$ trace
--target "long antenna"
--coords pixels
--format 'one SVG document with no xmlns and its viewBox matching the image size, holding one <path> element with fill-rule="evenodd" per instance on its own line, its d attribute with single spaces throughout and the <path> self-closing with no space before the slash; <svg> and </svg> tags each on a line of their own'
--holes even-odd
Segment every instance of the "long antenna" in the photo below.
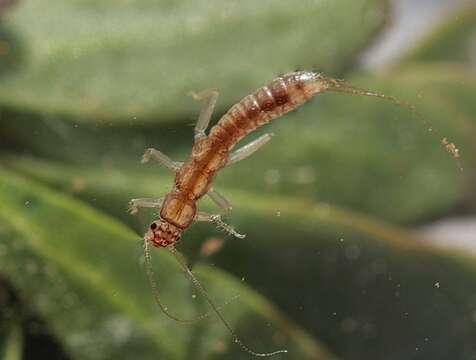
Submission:
<svg viewBox="0 0 476 360">
<path fill-rule="evenodd" d="M 394 97 L 378 93 L 364 89 L 352 86 L 342 80 L 325 77 L 321 74 L 323 78 L 327 83 L 327 90 L 334 92 L 340 92 L 358 96 L 376 97 L 392 103 L 397 106 L 404 108 L 409 111 L 420 121 L 426 126 L 428 130 L 445 148 L 448 153 L 450 153 L 456 162 L 460 170 L 460 171 L 464 171 L 461 163 L 459 150 L 454 143 L 452 143 L 445 137 L 441 137 L 437 130 L 434 129 L 431 123 L 422 116 L 413 105 L 405 101 L 400 100 Z"/>
<path fill-rule="evenodd" d="M 218 308 L 211 299 L 208 293 L 191 271 L 188 267 L 180 253 L 177 251 L 173 245 L 167 247 L 177 260 L 185 272 L 187 276 L 199 291 L 205 299 L 214 312 L 222 322 L 232 336 L 235 343 L 239 345 L 243 350 L 252 355 L 258 357 L 270 357 L 282 353 L 287 353 L 287 350 L 278 350 L 273 352 L 265 353 L 258 353 L 252 350 L 241 341 L 230 325 L 225 319 L 221 313 Z"/>
<path fill-rule="evenodd" d="M 167 316 L 173 320 L 178 322 L 182 324 L 189 324 L 201 320 L 210 316 L 213 312 L 209 311 L 191 319 L 182 319 L 170 313 L 167 306 L 162 302 L 158 289 L 156 278 L 153 270 L 150 251 L 148 241 L 147 239 L 144 239 L 144 257 L 145 261 L 144 263 L 147 275 L 149 282 L 151 288 L 156 302 L 163 313 Z M 235 296 L 225 303 L 225 305 L 237 298 L 239 296 Z"/>
</svg>

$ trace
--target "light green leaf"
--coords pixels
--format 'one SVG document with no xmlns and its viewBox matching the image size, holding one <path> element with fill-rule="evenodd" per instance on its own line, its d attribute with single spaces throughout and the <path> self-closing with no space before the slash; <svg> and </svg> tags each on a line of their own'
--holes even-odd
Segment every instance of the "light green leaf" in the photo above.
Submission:
<svg viewBox="0 0 476 360">
<path fill-rule="evenodd" d="M 139 238 L 126 227 L 80 202 L 5 170 L 0 170 L 0 224 L 9 231 L 1 237 L 7 252 L 2 253 L 0 271 L 8 276 L 19 291 L 22 299 L 47 321 L 55 336 L 60 340 L 74 359 L 114 359 L 149 358 L 186 359 L 204 357 L 228 358 L 231 352 L 236 359 L 249 356 L 232 344 L 223 326 L 213 317 L 194 326 L 182 326 L 163 317 L 154 302 L 139 261 L 141 250 Z M 239 293 L 240 303 L 227 306 L 224 311 L 239 334 L 241 329 L 256 329 L 252 337 L 249 332 L 245 341 L 254 347 L 270 351 L 278 347 L 288 347 L 297 359 L 334 358 L 303 331 L 285 317 L 265 299 L 233 278 L 207 266 L 201 266 L 199 272 L 219 305 Z M 162 295 L 170 309 L 184 317 L 191 317 L 207 309 L 200 301 L 192 296 L 194 291 L 180 273 L 175 261 L 163 251 L 154 250 Z M 271 327 L 264 326 L 269 322 Z"/>
<path fill-rule="evenodd" d="M 411 358 L 416 352 L 423 358 L 468 358 L 476 349 L 472 340 L 476 335 L 474 289 L 476 270 L 474 257 L 425 245 L 417 234 L 364 215 L 319 202 L 301 200 L 292 197 L 234 190 L 230 188 L 221 190 L 234 206 L 234 210 L 227 220 L 239 231 L 248 235 L 244 240 L 227 238 L 223 250 L 209 260 L 214 264 L 246 280 L 275 302 L 301 324 L 319 337 L 336 353 L 346 359 L 368 359 L 379 358 L 383 352 L 391 360 Z M 139 196 L 160 197 L 169 185 L 163 175 L 154 177 L 116 170 L 57 167 L 25 162 L 36 177 L 70 191 L 125 220 L 132 217 L 125 212 L 125 205 L 130 198 Z M 180 246 L 191 257 L 198 258 L 199 248 L 206 238 L 224 236 L 207 224 L 195 224 L 186 232 Z M 208 210 L 215 209 L 205 202 L 201 207 Z M 54 172 L 61 173 L 61 181 L 55 177 Z M 37 170 L 43 166 L 43 172 Z"/>
<path fill-rule="evenodd" d="M 463 68 L 445 65 L 420 65 L 378 76 L 355 76 L 348 79 L 350 83 L 398 97 L 414 104 L 426 121 L 432 124 L 432 131 L 407 110 L 374 98 L 353 97 L 343 94 L 328 93 L 320 96 L 296 111 L 262 128 L 245 143 L 263 132 L 272 132 L 276 135 L 265 147 L 248 159 L 221 171 L 215 182 L 215 188 L 231 187 L 273 195 L 277 193 L 291 195 L 314 201 L 324 201 L 399 222 L 415 222 L 430 218 L 460 204 L 471 208 L 470 201 L 474 188 L 467 185 L 473 182 L 476 149 L 474 144 L 476 103 L 476 79 L 472 73 Z M 116 167 L 118 179 L 136 172 L 138 180 L 146 175 L 155 186 L 159 186 L 161 180 L 153 181 L 155 175 L 168 172 L 155 164 L 140 165 L 138 160 L 146 147 L 156 147 L 176 160 L 185 160 L 189 155 L 193 136 L 191 127 L 181 125 L 173 128 L 114 127 L 100 130 L 84 126 L 76 128 L 69 126 L 57 123 L 58 128 L 23 118 L 13 118 L 3 126 L 7 134 L 24 148 L 28 148 L 36 154 L 73 163 L 96 164 Z M 462 170 L 440 142 L 445 137 L 455 143 L 461 153 Z M 48 170 L 47 176 L 62 179 L 61 167 Z M 42 165 L 20 165 L 26 171 L 42 171 Z M 165 180 L 164 191 L 172 185 L 172 176 Z"/>
<path fill-rule="evenodd" d="M 259 2 L 247 0 L 238 2 L 203 1 L 118 1 L 114 0 L 86 1 L 37 0 L 20 2 L 5 21 L 5 27 L 16 37 L 9 40 L 11 50 L 22 48 L 20 64 L 16 70 L 3 75 L 0 90 L 0 106 L 47 114 L 60 114 L 69 118 L 74 117 L 86 122 L 103 122 L 120 121 L 124 123 L 178 121 L 183 120 L 195 113 L 196 108 L 186 97 L 188 91 L 216 87 L 222 90 L 221 108 L 267 79 L 299 67 L 319 67 L 335 74 L 353 62 L 352 55 L 362 48 L 381 26 L 386 16 L 386 1 L 368 0 L 355 0 L 351 2 L 328 0 L 309 0 L 298 2 L 264 0 Z"/>
<path fill-rule="evenodd" d="M 13 321 L 9 324 L 7 333 L 5 339 L 1 339 L 0 346 L 0 357 L 4 360 L 21 360 L 22 358 L 23 337 L 21 325 L 20 321 Z"/>
</svg>

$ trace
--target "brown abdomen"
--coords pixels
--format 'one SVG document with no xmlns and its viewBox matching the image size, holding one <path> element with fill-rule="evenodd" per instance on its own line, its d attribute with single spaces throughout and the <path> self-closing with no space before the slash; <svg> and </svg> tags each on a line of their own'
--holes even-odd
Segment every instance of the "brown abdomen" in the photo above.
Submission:
<svg viewBox="0 0 476 360">
<path fill-rule="evenodd" d="M 315 74 L 307 72 L 296 72 L 276 78 L 267 85 L 259 89 L 252 94 L 247 96 L 231 108 L 210 131 L 209 139 L 216 144 L 220 144 L 230 150 L 240 140 L 245 136 L 260 126 L 268 123 L 272 120 L 296 108 L 314 95 L 307 91 L 307 84 L 314 78 Z"/>
</svg>

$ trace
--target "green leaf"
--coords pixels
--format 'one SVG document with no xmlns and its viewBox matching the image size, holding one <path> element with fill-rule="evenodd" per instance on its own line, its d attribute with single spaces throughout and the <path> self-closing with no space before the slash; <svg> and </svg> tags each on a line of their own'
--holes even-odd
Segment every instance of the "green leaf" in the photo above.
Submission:
<svg viewBox="0 0 476 360">
<path fill-rule="evenodd" d="M 376 77 L 362 75 L 349 78 L 349 83 L 399 97 L 413 103 L 425 119 L 432 124 L 432 132 L 407 110 L 374 98 L 355 97 L 331 93 L 320 96 L 296 111 L 260 129 L 252 138 L 264 132 L 273 132 L 275 136 L 269 144 L 244 162 L 232 166 L 221 171 L 215 182 L 215 188 L 231 187 L 273 195 L 278 193 L 296 196 L 312 201 L 323 201 L 398 222 L 415 222 L 433 217 L 459 205 L 470 207 L 474 188 L 468 185 L 474 181 L 475 149 L 474 143 L 476 103 L 476 80 L 473 74 L 460 67 L 444 65 L 420 65 Z M 185 160 L 191 150 L 192 128 L 185 126 L 173 128 L 114 127 L 106 129 L 92 129 L 86 126 L 74 127 L 56 123 L 56 127 L 47 123 L 42 125 L 30 119 L 14 118 L 3 125 L 9 140 L 16 138 L 21 148 L 29 148 L 37 154 L 74 163 L 95 164 L 114 167 L 117 180 L 136 172 L 135 182 L 145 176 L 158 196 L 172 185 L 172 177 L 155 179 L 156 174 L 167 172 L 154 164 L 140 165 L 138 160 L 146 147 L 156 147 L 176 160 Z M 49 172 L 43 175 L 62 181 L 62 167 L 41 170 L 43 164 L 23 164 L 17 166 L 28 172 Z M 456 144 L 461 152 L 462 171 L 440 142 L 444 136 Z M 88 176 L 102 177 L 101 170 L 94 175 L 87 170 Z M 88 180 L 77 171 L 76 176 L 84 182 Z M 142 196 L 136 192 L 133 197 Z"/>
<path fill-rule="evenodd" d="M 240 1 L 239 6 L 235 3 L 219 1 L 118 1 L 114 0 L 88 1 L 37 0 L 21 2 L 5 21 L 6 28 L 15 34 L 16 41 L 23 50 L 21 64 L 15 71 L 3 75 L 0 90 L 0 104 L 6 107 L 39 113 L 56 114 L 78 118 L 86 122 L 103 122 L 120 121 L 126 124 L 133 122 L 177 121 L 185 119 L 197 111 L 185 94 L 193 90 L 216 87 L 222 90 L 221 107 L 281 72 L 287 72 L 297 67 L 318 67 L 336 74 L 352 62 L 352 55 L 362 48 L 382 25 L 386 14 L 386 2 L 374 0 L 356 0 L 351 2 L 306 0 L 297 4 L 287 1 Z"/>
<path fill-rule="evenodd" d="M 3 229 L 2 240 L 6 251 L 0 264 L 0 271 L 8 276 L 19 291 L 22 299 L 47 321 L 55 336 L 60 339 L 73 358 L 84 359 L 102 359 L 161 358 L 174 359 L 223 357 L 243 358 L 248 356 L 231 343 L 229 336 L 221 324 L 212 318 L 192 326 L 181 326 L 164 318 L 155 305 L 142 268 L 138 261 L 141 253 L 139 238 L 126 227 L 86 205 L 7 170 L 0 170 L 0 223 Z M 212 296 L 220 304 L 239 293 L 240 303 L 227 306 L 224 311 L 239 334 L 242 329 L 252 329 L 243 340 L 256 348 L 272 350 L 279 346 L 289 348 L 296 358 L 334 358 L 302 330 L 284 316 L 270 303 L 240 282 L 218 270 L 205 266 L 200 266 L 197 273 L 202 277 Z M 194 290 L 182 276 L 174 259 L 165 253 L 154 249 L 153 254 L 156 262 L 163 299 L 173 311 L 184 317 L 191 317 L 207 309 L 201 301 L 193 299 Z M 269 322 L 271 327 L 264 325 Z"/>
<path fill-rule="evenodd" d="M 452 62 L 468 64 L 474 63 L 475 57 L 475 50 L 474 45 L 476 38 L 476 6 L 464 8 L 457 13 L 451 16 L 431 33 L 405 56 L 400 61 L 401 64 L 416 62 Z"/>
<path fill-rule="evenodd" d="M 476 165 L 474 135 L 476 131 L 476 79 L 474 74 L 458 67 L 420 65 L 376 77 L 362 75 L 349 78 L 348 82 L 357 86 L 400 98 L 413 104 L 428 124 L 418 120 L 410 111 L 375 98 L 351 97 L 345 94 L 324 94 L 294 113 L 264 128 L 263 132 L 272 132 L 276 135 L 264 149 L 246 161 L 224 170 L 218 178 L 216 188 L 220 184 L 262 193 L 296 195 L 303 199 L 327 202 L 396 222 L 412 222 L 424 220 L 444 212 L 471 197 L 473 189 L 465 185 L 474 182 L 474 169 Z M 460 149 L 463 171 L 441 143 L 445 137 Z"/>
<path fill-rule="evenodd" d="M 0 357 L 5 360 L 22 360 L 22 355 L 23 339 L 21 325 L 20 321 L 12 321 L 9 327 L 6 338 L 0 342 Z"/>
<path fill-rule="evenodd" d="M 228 238 L 222 251 L 210 259 L 212 263 L 245 280 L 275 302 L 301 324 L 321 339 L 339 355 L 347 359 L 379 358 L 384 352 L 389 359 L 424 358 L 470 358 L 476 349 L 473 339 L 476 335 L 474 288 L 476 270 L 474 257 L 425 245 L 417 234 L 385 223 L 365 215 L 337 208 L 326 203 L 301 200 L 291 197 L 226 189 L 222 191 L 235 207 L 228 221 L 238 230 L 248 235 L 244 240 Z M 56 167 L 24 162 L 35 176 L 65 189 L 124 219 L 131 218 L 124 210 L 129 198 L 138 196 L 155 197 L 161 196 L 168 185 L 162 176 L 150 177 L 139 174 L 99 169 Z M 185 234 L 180 246 L 188 254 L 195 257 L 202 242 L 211 236 L 222 237 L 208 224 L 195 224 Z M 55 172 L 61 174 L 62 182 L 55 178 Z M 204 208 L 211 210 L 206 202 Z M 37 170 L 43 166 L 43 173 Z"/>
</svg>

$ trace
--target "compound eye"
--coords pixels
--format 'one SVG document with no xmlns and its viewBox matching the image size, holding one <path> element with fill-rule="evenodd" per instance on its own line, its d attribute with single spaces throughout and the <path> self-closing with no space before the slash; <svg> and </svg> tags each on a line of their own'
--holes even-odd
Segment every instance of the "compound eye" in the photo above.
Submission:
<svg viewBox="0 0 476 360">
<path fill-rule="evenodd" d="M 156 230 L 158 226 L 154 221 L 150 226 L 151 231 L 152 230 Z"/>
</svg>

